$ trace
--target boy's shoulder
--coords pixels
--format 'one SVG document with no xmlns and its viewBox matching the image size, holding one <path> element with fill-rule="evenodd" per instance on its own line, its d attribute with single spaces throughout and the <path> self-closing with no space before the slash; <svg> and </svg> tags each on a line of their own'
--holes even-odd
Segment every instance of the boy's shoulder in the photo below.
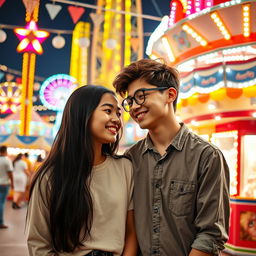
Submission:
<svg viewBox="0 0 256 256">
<path fill-rule="evenodd" d="M 147 137 L 146 137 L 142 139 L 137 142 L 128 149 L 125 154 L 126 155 L 130 153 L 138 152 L 137 153 L 137 154 L 142 153 L 145 149 L 146 145 L 146 141 Z"/>
</svg>

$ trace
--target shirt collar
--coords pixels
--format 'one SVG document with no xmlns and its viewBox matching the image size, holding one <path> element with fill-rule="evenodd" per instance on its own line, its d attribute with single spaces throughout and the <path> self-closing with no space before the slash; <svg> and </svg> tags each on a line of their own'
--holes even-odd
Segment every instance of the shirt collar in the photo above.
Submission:
<svg viewBox="0 0 256 256">
<path fill-rule="evenodd" d="M 187 127 L 184 123 L 180 123 L 181 127 L 180 129 L 174 138 L 169 146 L 168 146 L 166 151 L 169 151 L 171 147 L 173 147 L 177 150 L 180 151 L 182 150 L 185 143 L 185 140 L 189 131 Z M 149 132 L 144 140 L 144 143 L 143 154 L 147 152 L 148 150 L 152 150 L 155 151 L 155 149 L 152 141 L 150 137 Z"/>
</svg>

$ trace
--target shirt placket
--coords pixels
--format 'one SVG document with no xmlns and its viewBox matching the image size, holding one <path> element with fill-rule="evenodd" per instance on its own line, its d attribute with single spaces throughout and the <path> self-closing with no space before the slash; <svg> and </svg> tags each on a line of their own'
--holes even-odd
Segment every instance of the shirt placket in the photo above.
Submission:
<svg viewBox="0 0 256 256">
<path fill-rule="evenodd" d="M 159 160 L 156 165 L 153 172 L 153 197 L 152 218 L 152 240 L 151 255 L 160 255 L 160 211 L 162 203 L 161 198 L 161 194 L 162 176 L 163 166 L 160 160 Z"/>
</svg>

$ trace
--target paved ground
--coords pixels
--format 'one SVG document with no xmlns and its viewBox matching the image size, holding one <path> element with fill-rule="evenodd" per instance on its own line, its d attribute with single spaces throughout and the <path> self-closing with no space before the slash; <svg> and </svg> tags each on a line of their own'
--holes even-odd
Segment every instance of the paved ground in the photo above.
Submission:
<svg viewBox="0 0 256 256">
<path fill-rule="evenodd" d="M 17 210 L 13 210 L 11 207 L 11 203 L 12 202 L 8 201 L 6 206 L 5 217 L 5 224 L 8 225 L 9 229 L 0 229 L 0 255 L 3 256 L 28 256 L 28 252 L 26 246 L 25 236 L 24 233 L 26 213 L 26 207 L 22 207 L 22 208 Z"/>
<path fill-rule="evenodd" d="M 7 204 L 5 214 L 5 224 L 9 226 L 9 228 L 7 229 L 0 229 L 0 255 L 3 256 L 28 256 L 28 252 L 26 246 L 25 236 L 24 233 L 26 213 L 26 207 L 24 207 L 18 210 L 13 210 L 11 207 L 11 202 L 8 201 Z M 229 256 L 226 254 L 222 254 L 222 256 Z"/>
</svg>

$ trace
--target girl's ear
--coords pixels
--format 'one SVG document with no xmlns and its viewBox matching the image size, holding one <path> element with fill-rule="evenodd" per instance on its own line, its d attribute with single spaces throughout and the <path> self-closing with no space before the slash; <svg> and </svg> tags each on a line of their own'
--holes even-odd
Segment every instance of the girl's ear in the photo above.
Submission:
<svg viewBox="0 0 256 256">
<path fill-rule="evenodd" d="M 170 103 L 174 102 L 177 97 L 177 90 L 175 88 L 171 87 L 169 88 L 168 89 L 167 98 L 167 102 Z"/>
</svg>

